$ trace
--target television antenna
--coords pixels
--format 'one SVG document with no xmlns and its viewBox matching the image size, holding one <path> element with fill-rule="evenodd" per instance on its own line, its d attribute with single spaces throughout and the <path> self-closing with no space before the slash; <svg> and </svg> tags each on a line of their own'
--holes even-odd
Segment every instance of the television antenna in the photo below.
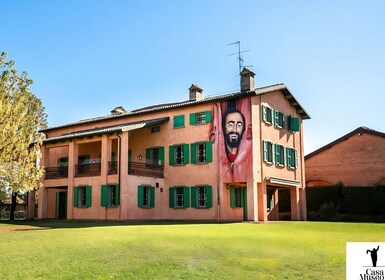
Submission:
<svg viewBox="0 0 385 280">
<path fill-rule="evenodd" d="M 249 52 L 251 50 L 245 50 L 241 51 L 241 45 L 239 40 L 236 41 L 232 43 L 226 45 L 228 46 L 233 45 L 238 45 L 238 52 L 232 53 L 227 56 L 238 55 L 238 62 L 239 70 L 238 74 L 241 73 L 244 62 L 243 58 L 241 57 L 241 53 Z M 247 67 L 253 67 L 251 66 L 244 66 Z"/>
</svg>

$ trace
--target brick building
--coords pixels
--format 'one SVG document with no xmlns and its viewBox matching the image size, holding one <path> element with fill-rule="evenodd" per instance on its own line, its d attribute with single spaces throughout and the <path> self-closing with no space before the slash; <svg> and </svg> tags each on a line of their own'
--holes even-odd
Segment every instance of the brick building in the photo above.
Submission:
<svg viewBox="0 0 385 280">
<path fill-rule="evenodd" d="M 262 221 L 278 219 L 278 188 L 290 189 L 291 205 L 291 216 L 293 220 L 306 220 L 306 210 L 302 121 L 310 117 L 284 84 L 280 84 L 258 88 L 254 88 L 254 73 L 245 68 L 241 73 L 241 91 L 214 97 L 204 98 L 202 89 L 195 85 L 190 86 L 188 101 L 157 105 L 127 112 L 123 107 L 117 107 L 108 115 L 45 129 L 46 139 L 43 144 L 41 164 L 45 166 L 45 176 L 42 181 L 44 187 L 40 189 L 38 218 L 117 220 L 167 220 Z"/>
<path fill-rule="evenodd" d="M 380 132 L 364 127 L 359 127 L 353 131 L 309 154 L 305 156 L 306 185 L 310 186 L 331 185 L 340 182 L 347 186 L 372 186 L 376 184 L 381 184 L 385 185 L 385 133 Z"/>
</svg>

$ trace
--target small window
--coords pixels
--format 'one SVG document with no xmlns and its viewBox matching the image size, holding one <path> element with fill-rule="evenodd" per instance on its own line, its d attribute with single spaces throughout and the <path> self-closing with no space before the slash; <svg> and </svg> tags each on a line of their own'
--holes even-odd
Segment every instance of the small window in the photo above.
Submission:
<svg viewBox="0 0 385 280">
<path fill-rule="evenodd" d="M 180 128 L 185 127 L 185 124 L 184 115 L 176 115 L 178 116 L 174 116 L 173 121 L 173 128 Z"/>
<path fill-rule="evenodd" d="M 119 201 L 120 193 L 119 185 L 103 185 L 101 189 L 101 206 L 108 207 L 115 207 L 119 205 Z"/>
<path fill-rule="evenodd" d="M 264 157 L 264 161 L 269 163 L 273 163 L 274 161 L 274 157 L 273 144 L 271 142 L 267 141 L 263 141 Z"/>
<path fill-rule="evenodd" d="M 160 126 L 154 126 L 156 127 L 151 127 L 151 133 L 155 133 L 160 132 Z"/>
<path fill-rule="evenodd" d="M 283 166 L 285 165 L 285 149 L 282 145 L 276 144 L 275 145 L 275 161 L 276 165 Z"/>
<path fill-rule="evenodd" d="M 74 207 L 81 208 L 91 207 L 92 191 L 91 186 L 77 186 L 79 187 L 74 187 Z"/>
<path fill-rule="evenodd" d="M 187 187 L 182 186 L 180 187 L 174 187 L 169 189 L 169 204 L 170 208 L 188 208 L 189 206 L 189 188 Z"/>
<path fill-rule="evenodd" d="M 196 186 L 191 188 L 191 206 L 195 208 L 208 208 L 212 207 L 212 187 L 207 185 L 205 186 Z"/>
<path fill-rule="evenodd" d="M 153 208 L 155 205 L 155 188 L 151 186 L 147 186 L 141 185 L 139 186 L 138 187 L 138 207 L 143 208 Z"/>
<path fill-rule="evenodd" d="M 283 128 L 285 127 L 285 115 L 277 110 L 274 110 L 274 123 L 276 127 Z"/>
<path fill-rule="evenodd" d="M 298 164 L 297 151 L 293 148 L 286 147 L 286 165 L 290 168 L 297 168 Z"/>
<path fill-rule="evenodd" d="M 272 114 L 273 110 L 269 107 L 267 106 L 263 106 L 263 120 L 267 123 L 272 124 L 273 122 L 273 112 Z"/>
<path fill-rule="evenodd" d="M 170 166 L 180 165 L 184 165 L 189 163 L 189 145 L 187 144 L 183 144 L 179 145 L 174 145 L 169 147 L 169 162 Z"/>
<path fill-rule="evenodd" d="M 206 161 L 206 147 L 205 143 L 201 143 L 196 145 L 197 149 L 196 151 L 197 155 L 197 163 L 205 163 Z"/>
<path fill-rule="evenodd" d="M 211 122 L 211 111 L 206 111 L 202 112 L 194 113 L 190 114 L 190 125 L 196 125 L 207 124 Z"/>
</svg>

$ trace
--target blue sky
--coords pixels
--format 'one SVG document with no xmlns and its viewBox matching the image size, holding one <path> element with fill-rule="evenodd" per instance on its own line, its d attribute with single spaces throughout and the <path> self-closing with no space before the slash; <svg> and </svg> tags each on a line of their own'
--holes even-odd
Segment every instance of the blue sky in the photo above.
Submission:
<svg viewBox="0 0 385 280">
<path fill-rule="evenodd" d="M 26 70 L 34 81 L 32 90 L 42 100 L 47 112 L 50 127 L 82 119 L 109 114 L 110 110 L 117 106 L 132 109 L 162 103 L 181 101 L 188 99 L 188 89 L 193 82 L 204 89 L 205 96 L 216 95 L 239 90 L 238 64 L 237 57 L 227 55 L 237 51 L 237 47 L 227 44 L 240 40 L 242 50 L 251 50 L 242 54 L 244 61 L 256 74 L 256 87 L 284 82 L 313 118 L 305 122 L 305 153 L 311 152 L 362 125 L 385 133 L 384 111 L 385 107 L 385 94 L 382 86 L 385 76 L 385 1 L 324 0 L 222 1 L 216 0 L 206 1 L 196 0 L 162 1 L 40 0 L 31 1 L 20 0 L 15 1 L 1 1 L 2 23 L 0 39 L 0 51 L 7 51 L 9 59 L 15 60 L 17 70 Z"/>
</svg>

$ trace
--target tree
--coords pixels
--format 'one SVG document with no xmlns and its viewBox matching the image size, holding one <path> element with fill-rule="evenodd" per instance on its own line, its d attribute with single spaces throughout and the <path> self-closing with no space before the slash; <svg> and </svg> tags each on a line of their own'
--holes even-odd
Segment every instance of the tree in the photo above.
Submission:
<svg viewBox="0 0 385 280">
<path fill-rule="evenodd" d="M 41 100 L 36 97 L 30 90 L 30 86 L 33 82 L 28 77 L 25 71 L 20 75 L 14 67 L 14 61 L 6 61 L 7 54 L 3 52 L 0 57 L 0 160 L 0 189 L 9 188 L 12 192 L 12 197 L 15 198 L 18 192 L 25 192 L 40 187 L 39 180 L 43 174 L 43 168 L 38 165 L 37 161 L 41 156 L 39 151 L 44 137 L 39 131 L 47 126 L 47 117 L 44 111 Z M 14 212 L 16 205 L 16 199 L 12 200 L 11 215 L 11 219 L 14 219 Z"/>
</svg>

